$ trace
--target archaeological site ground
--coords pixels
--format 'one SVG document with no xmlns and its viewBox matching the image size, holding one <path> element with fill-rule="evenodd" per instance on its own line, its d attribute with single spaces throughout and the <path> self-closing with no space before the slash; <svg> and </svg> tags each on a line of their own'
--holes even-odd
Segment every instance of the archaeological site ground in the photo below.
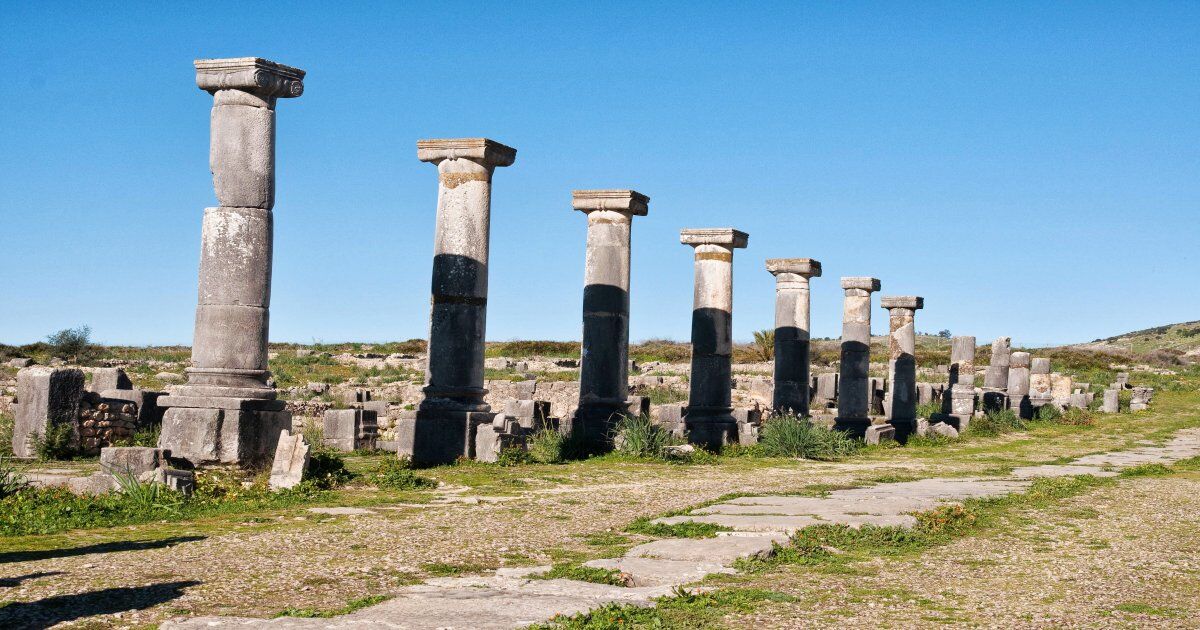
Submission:
<svg viewBox="0 0 1200 630">
<path fill-rule="evenodd" d="M 0 53 L 9 72 L 0 91 L 0 334 L 0 627 L 172 630 L 310 629 L 379 630 L 745 628 L 1200 628 L 1200 326 L 1194 274 L 1197 231 L 1196 6 L 796 5 L 666 4 L 591 6 L 376 3 L 262 5 L 216 0 L 200 7 L 0 5 Z"/>
</svg>

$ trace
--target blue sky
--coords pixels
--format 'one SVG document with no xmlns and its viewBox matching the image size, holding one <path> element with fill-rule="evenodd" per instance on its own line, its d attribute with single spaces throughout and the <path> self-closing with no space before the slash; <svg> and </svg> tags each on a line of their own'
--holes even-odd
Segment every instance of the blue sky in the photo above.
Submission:
<svg viewBox="0 0 1200 630">
<path fill-rule="evenodd" d="M 415 160 L 416 139 L 484 135 L 518 148 L 517 162 L 494 177 L 488 338 L 579 339 L 586 223 L 569 205 L 574 188 L 633 188 L 651 196 L 649 216 L 634 220 L 631 336 L 687 339 L 692 291 L 692 250 L 677 241 L 683 227 L 734 227 L 750 233 L 750 247 L 735 254 L 735 338 L 773 326 L 773 281 L 762 262 L 769 257 L 813 257 L 823 262 L 826 276 L 813 280 L 813 335 L 840 335 L 841 275 L 880 277 L 884 295 L 923 295 L 917 329 L 991 337 L 1010 334 L 1019 345 L 1076 342 L 1164 323 L 1200 319 L 1196 248 L 1200 235 L 1200 3 L 1128 3 L 364 3 L 29 3 L 8 1 L 0 5 L 0 292 L 0 342 L 28 343 L 66 326 L 89 324 L 97 341 L 136 344 L 191 343 L 202 210 L 215 204 L 207 162 L 210 97 L 194 86 L 193 58 L 260 56 L 308 70 L 305 94 L 278 106 L 276 231 L 271 336 L 273 341 L 395 340 L 426 335 L 436 190 L 435 168 Z M 875 333 L 886 331 L 886 312 L 875 309 Z"/>
</svg>

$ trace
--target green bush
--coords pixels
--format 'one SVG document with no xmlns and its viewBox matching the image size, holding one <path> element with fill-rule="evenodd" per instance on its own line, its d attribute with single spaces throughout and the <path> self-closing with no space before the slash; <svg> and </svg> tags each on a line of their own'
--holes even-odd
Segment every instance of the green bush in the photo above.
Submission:
<svg viewBox="0 0 1200 630">
<path fill-rule="evenodd" d="M 762 330 L 753 332 L 753 342 L 754 350 L 760 360 L 766 362 L 772 361 L 774 357 L 775 330 Z"/>
<path fill-rule="evenodd" d="M 1015 431 L 1026 430 L 1027 424 L 1009 409 L 995 411 L 990 411 L 980 417 L 972 419 L 967 430 L 968 434 L 979 436 L 993 436 Z"/>
<path fill-rule="evenodd" d="M 44 461 L 61 460 L 71 459 L 76 453 L 74 442 L 74 428 L 71 424 L 63 423 L 52 423 L 47 426 L 43 435 L 37 435 L 33 437 L 33 447 L 39 459 Z"/>
<path fill-rule="evenodd" d="M 385 457 L 369 477 L 370 482 L 378 488 L 392 490 L 416 490 L 436 487 L 436 481 L 417 475 L 412 469 L 410 459 L 403 457 Z"/>
<path fill-rule="evenodd" d="M 1090 426 L 1095 424 L 1093 413 L 1090 409 L 1069 408 L 1066 412 L 1062 413 L 1060 418 L 1057 419 L 1057 423 L 1062 424 L 1078 426 Z"/>
<path fill-rule="evenodd" d="M 24 476 L 19 473 L 7 457 L 0 456 L 0 499 L 3 499 L 25 488 L 29 484 Z"/>
<path fill-rule="evenodd" d="M 1038 408 L 1035 418 L 1036 420 L 1044 422 L 1053 422 L 1058 420 L 1062 415 L 1062 411 L 1054 404 L 1045 404 Z"/>
<path fill-rule="evenodd" d="M 311 482 L 312 487 L 318 490 L 326 490 L 335 488 L 348 482 L 354 475 L 347 469 L 341 456 L 331 449 L 314 446 L 310 456 L 309 467 L 305 477 L 305 482 Z"/>
<path fill-rule="evenodd" d="M 661 427 L 653 423 L 649 416 L 622 416 L 613 428 L 615 451 L 628 456 L 646 458 L 661 458 L 664 452 L 664 448 L 672 443 L 671 435 Z"/>
<path fill-rule="evenodd" d="M 12 441 L 15 422 L 14 417 L 0 413 L 0 456 L 7 456 L 13 454 L 12 449 Z"/>
<path fill-rule="evenodd" d="M 528 456 L 531 461 L 544 464 L 555 464 L 563 462 L 567 457 L 567 438 L 557 430 L 549 429 L 543 429 L 528 439 Z"/>
<path fill-rule="evenodd" d="M 942 412 L 942 406 L 940 402 L 931 402 L 933 401 L 916 406 L 916 418 L 922 418 L 929 419 Z"/>
<path fill-rule="evenodd" d="M 90 356 L 94 349 L 91 344 L 90 339 L 91 330 L 89 326 L 83 325 L 73 329 L 64 329 L 52 334 L 47 337 L 47 342 L 60 357 L 76 360 Z"/>
<path fill-rule="evenodd" d="M 806 418 L 790 415 L 783 415 L 770 418 L 761 427 L 758 447 L 762 454 L 771 457 L 797 457 L 820 460 L 834 460 L 844 458 L 855 453 L 863 444 L 841 432 L 828 430 L 814 425 Z"/>
</svg>

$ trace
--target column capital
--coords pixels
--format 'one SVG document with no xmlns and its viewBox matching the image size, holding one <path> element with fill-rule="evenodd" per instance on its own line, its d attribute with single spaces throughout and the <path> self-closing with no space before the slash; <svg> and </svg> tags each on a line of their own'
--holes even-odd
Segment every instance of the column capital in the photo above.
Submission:
<svg viewBox="0 0 1200 630">
<path fill-rule="evenodd" d="M 896 308 L 914 310 L 922 309 L 924 305 L 923 297 L 913 296 L 885 296 L 880 299 L 881 306 L 885 309 L 891 309 Z"/>
<path fill-rule="evenodd" d="M 777 259 L 766 259 L 766 268 L 772 275 L 785 274 L 792 274 L 801 276 L 805 278 L 820 277 L 822 274 L 822 267 L 819 261 L 809 258 L 775 258 Z"/>
<path fill-rule="evenodd" d="M 419 161 L 436 163 L 449 159 L 465 158 L 485 163 L 495 167 L 504 167 L 515 163 L 516 149 L 486 138 L 459 138 L 457 139 L 436 139 L 418 140 L 417 145 L 417 152 Z"/>
<path fill-rule="evenodd" d="M 588 213 L 592 211 L 603 210 L 623 212 L 638 216 L 647 216 L 649 197 L 633 190 L 623 189 L 595 189 L 591 190 L 572 190 L 572 209 Z"/>
<path fill-rule="evenodd" d="M 732 228 L 707 228 L 705 229 L 685 229 L 681 231 L 681 243 L 692 246 L 703 245 L 717 245 L 735 249 L 748 247 L 748 234 Z"/>
<path fill-rule="evenodd" d="M 841 277 L 841 287 L 846 290 L 861 290 L 869 292 L 875 292 L 881 290 L 881 283 L 879 279 L 868 277 Z"/>
<path fill-rule="evenodd" d="M 253 93 L 263 97 L 275 97 L 290 98 L 299 96 L 304 92 L 303 79 L 307 73 L 303 70 L 256 57 L 245 57 L 241 58 L 209 59 L 198 59 L 194 61 L 197 86 L 213 95 L 220 90 L 238 90 Z"/>
</svg>

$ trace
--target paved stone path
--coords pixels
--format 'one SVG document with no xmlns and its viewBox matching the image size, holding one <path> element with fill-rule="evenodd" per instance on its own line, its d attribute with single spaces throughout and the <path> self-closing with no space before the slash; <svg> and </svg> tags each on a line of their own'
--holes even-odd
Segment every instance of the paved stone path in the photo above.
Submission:
<svg viewBox="0 0 1200 630">
<path fill-rule="evenodd" d="M 917 522 L 911 514 L 969 498 L 992 497 L 1026 491 L 1038 477 L 1081 475 L 1114 476 L 1122 469 L 1143 464 L 1165 464 L 1200 455 L 1200 429 L 1186 429 L 1162 446 L 1143 445 L 1129 450 L 1085 456 L 1064 465 L 1048 465 L 1018 468 L 1005 478 L 936 478 L 835 491 L 824 497 L 770 496 L 743 497 L 693 510 L 690 514 L 656 519 L 665 524 L 692 521 L 726 526 L 734 530 L 709 539 L 662 539 L 633 547 L 623 557 L 590 561 L 587 566 L 619 570 L 628 575 L 631 587 L 619 587 L 560 579 L 542 580 L 527 577 L 550 568 L 499 569 L 491 576 L 434 579 L 399 591 L 395 598 L 349 615 L 326 619 L 279 618 L 270 620 L 223 617 L 203 617 L 163 623 L 164 630 L 227 628 L 315 629 L 370 628 L 418 629 L 517 628 L 544 621 L 558 614 L 571 615 L 609 603 L 651 605 L 655 597 L 671 594 L 674 587 L 694 582 L 711 573 L 731 573 L 736 559 L 772 553 L 774 543 L 784 543 L 791 532 L 816 524 L 872 525 L 910 527 Z"/>
</svg>

